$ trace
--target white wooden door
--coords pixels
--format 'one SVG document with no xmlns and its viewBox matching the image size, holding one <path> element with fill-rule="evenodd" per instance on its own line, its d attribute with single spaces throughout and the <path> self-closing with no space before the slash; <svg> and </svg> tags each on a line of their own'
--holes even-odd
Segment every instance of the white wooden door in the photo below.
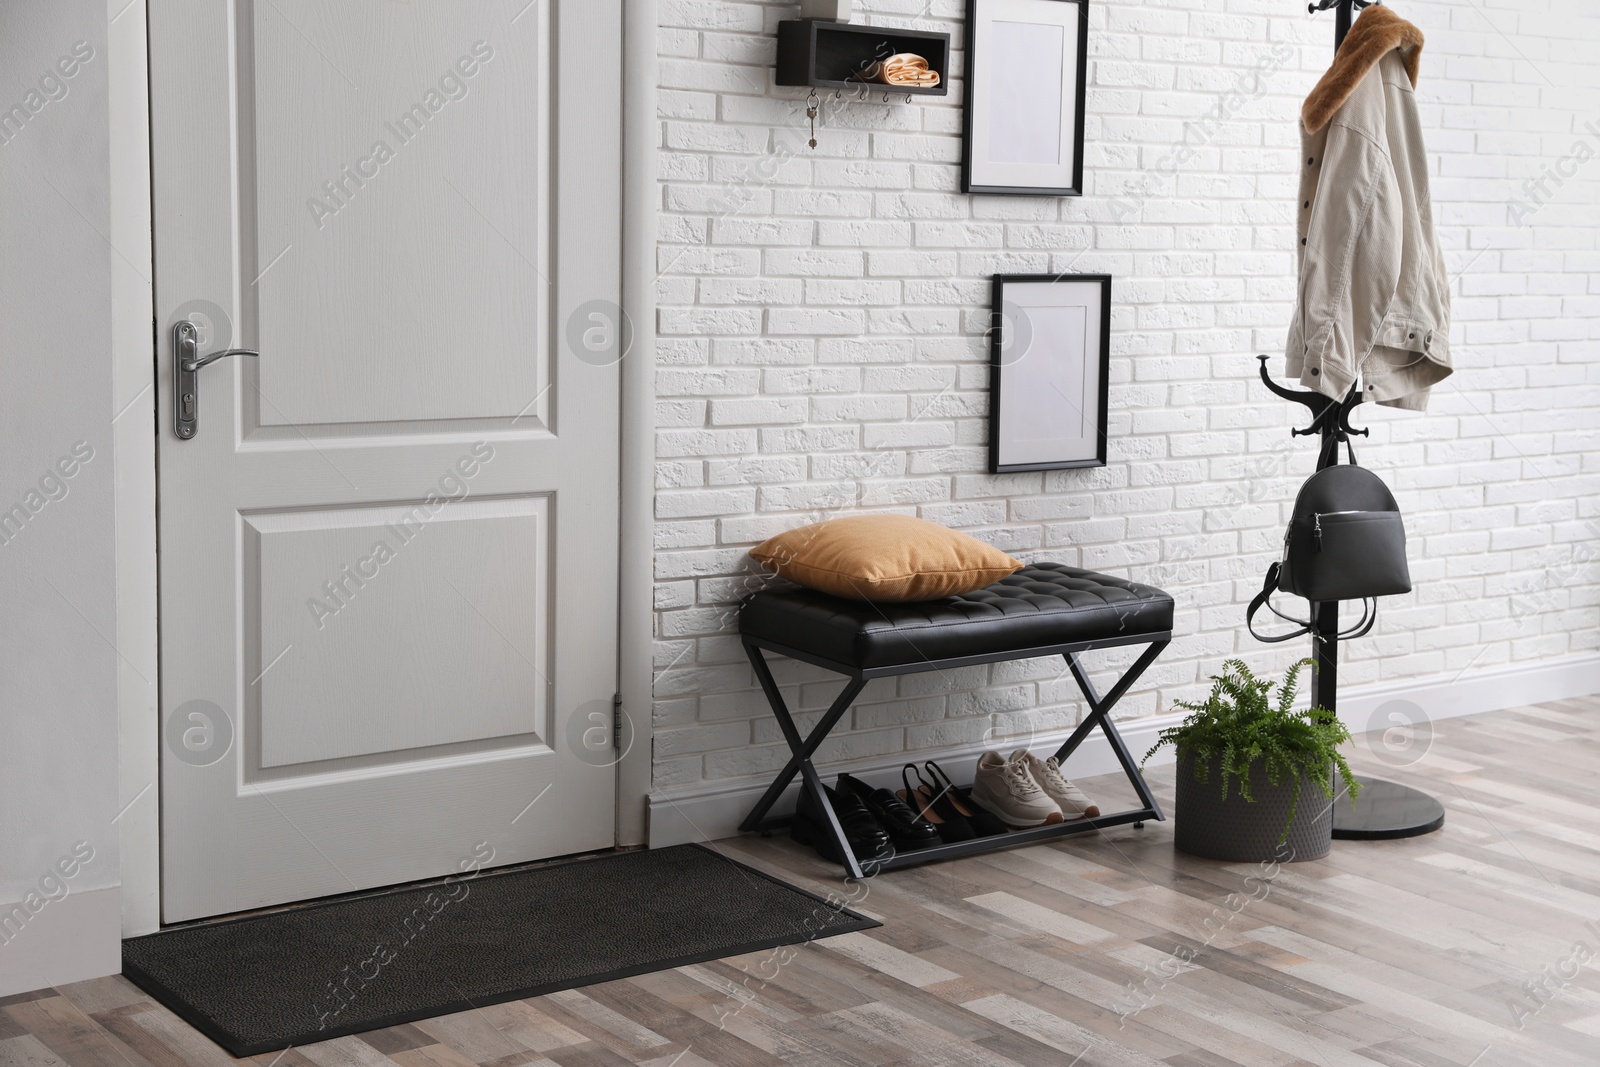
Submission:
<svg viewBox="0 0 1600 1067">
<path fill-rule="evenodd" d="M 608 728 L 616 676 L 618 387 L 625 332 L 617 327 L 621 5 L 590 0 L 228 0 L 154 0 L 150 18 L 158 359 L 163 918 L 170 922 L 456 872 L 466 863 L 509 863 L 612 845 L 615 777 Z M 261 353 L 222 359 L 197 371 L 197 429 L 187 440 L 174 431 L 173 325 L 195 322 L 201 355 L 237 346 Z"/>
</svg>

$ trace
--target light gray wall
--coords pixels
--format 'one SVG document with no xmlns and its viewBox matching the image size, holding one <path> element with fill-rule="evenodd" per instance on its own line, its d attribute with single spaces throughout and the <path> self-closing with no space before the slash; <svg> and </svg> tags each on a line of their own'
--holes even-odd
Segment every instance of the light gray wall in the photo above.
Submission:
<svg viewBox="0 0 1600 1067">
<path fill-rule="evenodd" d="M 104 4 L 79 0 L 69 3 L 7 3 L 0 7 L 0 994 L 77 976 L 86 956 L 115 959 L 115 888 L 118 884 L 116 667 L 111 370 L 111 316 L 106 15 Z M 108 897 L 111 926 L 87 916 L 86 902 Z M 76 940 L 66 952 L 53 943 L 67 934 Z"/>
</svg>

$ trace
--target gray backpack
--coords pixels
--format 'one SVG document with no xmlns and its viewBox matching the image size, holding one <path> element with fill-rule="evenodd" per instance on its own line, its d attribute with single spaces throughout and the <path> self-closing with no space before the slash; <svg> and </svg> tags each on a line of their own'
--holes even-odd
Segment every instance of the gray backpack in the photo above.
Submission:
<svg viewBox="0 0 1600 1067">
<path fill-rule="evenodd" d="M 1313 474 L 1300 488 L 1284 538 L 1283 558 L 1269 567 L 1262 591 L 1252 601 L 1247 612 L 1247 627 L 1260 641 L 1281 642 L 1311 631 L 1313 622 L 1284 615 L 1271 605 L 1270 596 L 1276 590 L 1300 596 L 1314 603 L 1349 600 L 1373 601 L 1369 609 L 1364 602 L 1363 619 L 1340 638 L 1363 636 L 1376 620 L 1376 598 L 1411 591 L 1402 518 L 1392 493 L 1377 475 L 1352 463 L 1330 466 Z M 1255 632 L 1252 619 L 1262 606 L 1301 628 L 1281 636 L 1264 636 Z"/>
</svg>

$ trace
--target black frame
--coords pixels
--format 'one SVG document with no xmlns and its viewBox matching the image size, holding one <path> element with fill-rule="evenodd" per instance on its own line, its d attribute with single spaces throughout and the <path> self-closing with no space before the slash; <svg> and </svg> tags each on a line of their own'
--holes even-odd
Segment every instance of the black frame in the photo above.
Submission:
<svg viewBox="0 0 1600 1067">
<path fill-rule="evenodd" d="M 738 829 L 769 833 L 790 823 L 791 816 L 766 817 L 797 774 L 816 797 L 848 878 L 865 878 L 864 866 L 851 850 L 811 758 L 870 679 L 955 668 L 970 665 L 1062 654 L 1091 711 L 1054 754 L 1063 762 L 1096 727 L 1104 734 L 1143 807 L 1121 812 L 929 847 L 867 860 L 874 873 L 956 857 L 1026 845 L 1053 838 L 1131 823 L 1138 827 L 1146 821 L 1164 821 L 1164 814 L 1109 715 L 1116 703 L 1171 641 L 1171 631 L 1085 640 L 1056 645 L 865 668 L 845 664 L 747 634 L 742 636 L 743 646 L 792 755 Z M 831 708 L 803 739 L 763 654 L 763 649 L 823 667 L 848 679 Z M 1133 644 L 1149 645 L 1103 697 L 1098 692 L 1079 661 L 1079 652 Z"/>
<path fill-rule="evenodd" d="M 996 473 L 1098 467 L 1107 465 L 1108 413 L 1112 276 L 1107 274 L 998 274 L 993 276 L 990 321 L 988 332 L 990 376 L 989 449 L 989 472 Z M 1004 414 L 1001 403 L 1003 328 L 1004 288 L 1006 284 L 1055 284 L 1069 282 L 1098 282 L 1101 287 L 1101 327 L 1099 341 L 1099 384 L 1095 458 L 1028 463 L 1000 464 L 999 459 L 1000 424 Z"/>
<path fill-rule="evenodd" d="M 1089 0 L 1047 0 L 1051 2 L 1076 3 L 1079 8 L 1079 27 L 1074 109 L 1075 116 L 1073 173 L 1071 187 L 1044 187 L 973 185 L 972 177 L 973 121 L 980 95 L 977 85 L 979 74 L 976 61 L 979 10 L 988 0 L 968 0 L 965 27 L 965 99 L 963 108 L 962 193 L 972 194 L 1082 196 L 1083 192 L 1083 165 Z"/>
</svg>

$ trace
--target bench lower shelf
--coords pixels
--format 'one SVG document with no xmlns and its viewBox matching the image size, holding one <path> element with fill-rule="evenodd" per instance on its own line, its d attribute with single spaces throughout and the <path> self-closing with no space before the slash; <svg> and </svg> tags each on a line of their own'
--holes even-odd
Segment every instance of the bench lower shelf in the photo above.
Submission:
<svg viewBox="0 0 1600 1067">
<path fill-rule="evenodd" d="M 832 808 L 812 757 L 870 678 L 967 665 L 968 657 L 919 661 L 896 666 L 869 669 L 825 662 L 746 634 L 744 648 L 792 755 L 741 824 L 740 831 L 769 831 L 787 824 L 788 818 L 768 818 L 768 814 L 796 776 L 818 801 L 824 817 L 822 832 L 833 839 L 847 877 L 865 878 L 869 866 L 873 873 L 1006 848 L 1117 825 L 1164 819 L 1159 806 L 1109 715 L 1114 705 L 1171 640 L 1170 631 L 1083 640 L 1049 648 L 985 654 L 977 659 L 988 662 L 1034 657 L 1044 652 L 1062 655 L 1090 710 L 1054 755 L 1063 764 L 1093 730 L 1102 731 L 1142 807 L 1128 811 L 899 853 L 886 860 L 861 860 L 850 851 L 836 812 Z M 802 737 L 766 661 L 763 649 L 785 652 L 831 668 L 850 679 L 807 737 Z M 1099 694 L 1079 659 L 1080 651 L 1145 642 L 1147 646 L 1105 695 Z"/>
<path fill-rule="evenodd" d="M 894 852 L 886 858 L 854 858 L 866 877 L 880 871 L 901 869 L 938 861 L 1015 848 L 1057 838 L 1128 824 L 1141 828 L 1145 821 L 1164 821 L 1164 815 L 1157 808 L 1144 808 L 1027 829 L 1010 831 L 1004 834 L 932 846 L 904 852 Z M 764 820 L 755 828 L 767 837 L 787 827 L 791 820 L 788 815 Z"/>
</svg>

